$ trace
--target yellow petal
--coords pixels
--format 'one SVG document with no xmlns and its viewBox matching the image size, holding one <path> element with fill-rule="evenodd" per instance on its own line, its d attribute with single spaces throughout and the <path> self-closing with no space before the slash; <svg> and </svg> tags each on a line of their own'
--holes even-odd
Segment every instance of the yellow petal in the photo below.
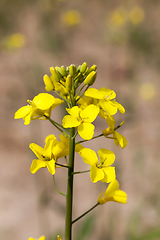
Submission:
<svg viewBox="0 0 160 240">
<path fill-rule="evenodd" d="M 104 174 L 103 170 L 98 168 L 95 166 L 91 166 L 90 173 L 91 181 L 94 183 L 98 181 L 99 181 L 104 178 Z"/>
<path fill-rule="evenodd" d="M 45 110 L 50 108 L 55 102 L 55 98 L 51 95 L 47 93 L 41 93 L 39 94 L 33 98 L 33 102 L 36 106 L 38 109 Z"/>
<path fill-rule="evenodd" d="M 62 240 L 60 236 L 58 234 L 57 238 L 58 240 Z"/>
<path fill-rule="evenodd" d="M 55 161 L 53 160 L 49 160 L 51 161 L 47 161 L 46 165 L 48 169 L 48 170 L 53 176 L 55 173 Z"/>
<path fill-rule="evenodd" d="M 32 107 L 30 106 L 24 106 L 22 107 L 15 112 L 14 118 L 17 119 L 26 117 L 32 110 Z"/>
<path fill-rule="evenodd" d="M 109 101 L 101 100 L 99 103 L 100 105 L 108 114 L 113 115 L 117 113 L 117 107 L 115 107 L 112 103 L 111 105 L 111 101 Z"/>
<path fill-rule="evenodd" d="M 100 181 L 108 183 L 113 181 L 116 177 L 115 172 L 115 167 L 102 167 L 103 172 L 105 173 L 104 178 Z"/>
<path fill-rule="evenodd" d="M 81 122 L 76 119 L 76 117 L 68 115 L 64 116 L 64 117 L 62 121 L 62 124 L 64 128 L 70 128 L 79 126 L 81 123 Z"/>
<path fill-rule="evenodd" d="M 93 135 L 94 135 L 94 131 L 95 127 L 93 124 L 89 123 L 81 123 L 78 127 L 78 133 L 83 139 L 88 140 L 92 139 Z"/>
<path fill-rule="evenodd" d="M 90 97 L 98 99 L 103 99 L 105 97 L 105 93 L 104 92 L 100 92 L 100 91 L 94 88 L 89 88 L 85 93 L 84 95 Z"/>
<path fill-rule="evenodd" d="M 128 143 L 127 142 L 126 138 L 122 135 L 119 133 L 115 131 L 113 134 L 113 135 L 116 139 L 114 139 L 115 141 L 115 144 L 117 145 L 121 144 L 120 145 L 122 149 L 126 147 Z M 117 139 L 117 142 L 116 140 Z"/>
<path fill-rule="evenodd" d="M 96 153 L 92 150 L 88 148 L 84 148 L 80 150 L 79 153 L 80 155 L 83 159 L 83 161 L 91 166 L 96 166 L 96 165 L 98 162 L 98 158 Z"/>
<path fill-rule="evenodd" d="M 123 114 L 125 113 L 125 108 L 119 103 L 114 100 L 113 99 L 110 103 L 114 106 Z"/>
<path fill-rule="evenodd" d="M 46 162 L 38 159 L 34 159 L 32 162 L 30 169 L 30 172 L 33 174 L 37 172 L 40 168 L 42 168 L 46 167 Z"/>
<path fill-rule="evenodd" d="M 80 114 L 80 112 L 83 110 L 81 109 L 77 106 L 75 106 L 70 109 L 68 108 L 66 109 L 68 113 L 76 118 L 79 118 Z"/>
<path fill-rule="evenodd" d="M 29 147 L 35 154 L 40 160 L 43 160 L 43 157 L 42 157 L 44 153 L 44 149 L 40 146 L 34 143 L 30 143 Z"/>
<path fill-rule="evenodd" d="M 103 92 L 104 97 L 108 99 L 109 100 L 114 99 L 116 97 L 116 93 L 112 90 L 111 89 L 107 89 L 104 87 L 102 88 L 99 89 L 99 90 L 102 94 Z"/>
<path fill-rule="evenodd" d="M 83 120 L 85 122 L 89 122 L 89 123 L 93 122 L 96 118 L 99 112 L 99 107 L 96 106 L 92 104 L 88 106 L 80 113 L 80 116 Z"/>
<path fill-rule="evenodd" d="M 102 148 L 98 150 L 98 154 L 100 158 L 100 162 L 104 164 L 102 165 L 106 167 L 112 165 L 115 160 L 115 154 L 111 151 L 107 149 L 103 148 Z"/>
</svg>

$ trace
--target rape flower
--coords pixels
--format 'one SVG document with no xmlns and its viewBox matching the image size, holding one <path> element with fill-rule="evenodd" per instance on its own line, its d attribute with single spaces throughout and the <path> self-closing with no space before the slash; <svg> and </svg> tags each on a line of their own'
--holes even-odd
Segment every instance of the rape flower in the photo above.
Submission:
<svg viewBox="0 0 160 240">
<path fill-rule="evenodd" d="M 62 240 L 60 236 L 58 234 L 57 238 L 58 240 Z"/>
<path fill-rule="evenodd" d="M 30 104 L 29 105 L 21 107 L 20 109 L 16 111 L 14 118 L 16 119 L 23 118 L 25 122 L 23 123 L 26 125 L 30 124 L 31 120 L 37 119 L 41 119 L 46 120 L 46 117 L 43 115 L 45 115 L 48 117 L 50 117 L 51 111 L 53 109 L 64 101 L 57 98 L 55 98 L 51 95 L 47 93 L 41 93 L 39 94 L 33 98 L 33 101 L 29 100 L 26 101 Z"/>
<path fill-rule="evenodd" d="M 112 27 L 110 28 L 118 28 L 123 27 L 126 23 L 128 19 L 128 17 L 127 10 L 125 8 L 121 7 L 118 8 L 112 12 L 110 17 L 108 21 L 108 25 Z"/>
<path fill-rule="evenodd" d="M 2 39 L 1 44 L 4 49 L 9 50 L 14 50 L 19 49 L 23 47 L 24 47 L 25 43 L 26 43 L 26 39 L 24 35 L 19 33 L 14 33 L 16 34 L 13 34 L 9 36 L 5 37 L 7 38 Z"/>
<path fill-rule="evenodd" d="M 75 10 L 71 10 L 69 11 L 68 11 L 61 16 L 62 21 L 68 26 L 72 26 L 77 25 L 80 23 L 81 19 L 81 13 L 80 15 L 79 11 Z"/>
<path fill-rule="evenodd" d="M 121 113 L 125 113 L 125 110 L 123 106 L 119 103 L 114 100 L 115 96 L 116 98 L 116 94 L 113 90 L 107 89 L 104 87 L 98 90 L 94 88 L 90 88 L 85 92 L 85 96 L 91 97 L 97 99 L 99 99 L 99 104 L 101 108 L 111 115 L 113 115 L 117 113 L 117 108 Z"/>
<path fill-rule="evenodd" d="M 88 140 L 92 138 L 94 133 L 94 125 L 90 122 L 93 122 L 96 118 L 99 112 L 99 108 L 96 106 L 92 104 L 88 106 L 83 110 L 77 106 L 75 106 L 70 109 L 66 109 L 67 111 L 70 115 L 67 115 L 63 117 L 62 123 L 64 128 L 68 128 L 77 127 L 78 132 L 81 137 L 86 140 Z"/>
<path fill-rule="evenodd" d="M 129 14 L 129 18 L 132 23 L 136 25 L 141 24 L 139 23 L 143 22 L 144 18 L 145 18 L 145 14 L 142 8 L 141 8 L 137 6 L 138 7 L 135 7 L 131 10 Z"/>
<path fill-rule="evenodd" d="M 41 236 L 39 239 L 31 238 L 27 239 L 30 240 L 45 240 L 45 236 Z M 58 240 L 59 240 L 59 239 L 58 238 Z"/>
<path fill-rule="evenodd" d="M 66 156 L 68 154 L 68 150 L 65 145 L 61 142 L 57 141 L 56 137 L 54 135 L 50 135 L 46 137 L 45 142 L 46 143 L 44 149 L 38 145 L 34 143 L 31 143 L 29 146 L 30 148 L 35 154 L 38 158 L 33 160 L 30 169 L 31 173 L 33 174 L 39 170 L 41 168 L 45 168 L 46 166 L 48 170 L 53 176 L 55 173 L 55 164 L 59 158 Z"/>
<path fill-rule="evenodd" d="M 127 141 L 125 137 L 116 131 L 115 130 L 115 123 L 116 123 L 113 117 L 114 116 L 109 115 L 108 114 L 105 118 L 109 126 L 110 127 L 102 131 L 103 135 L 106 137 L 111 134 L 113 134 L 114 141 L 117 146 L 119 146 L 120 145 L 122 149 L 126 147 L 127 145 Z M 121 123 L 121 124 L 122 125 L 124 122 Z"/>
<path fill-rule="evenodd" d="M 101 193 L 99 197 L 98 198 L 97 202 L 101 205 L 109 201 L 112 201 L 122 203 L 124 204 L 127 203 L 127 194 L 123 191 L 119 189 L 119 184 L 117 180 L 116 179 L 112 181 L 109 185 L 106 191 Z"/>
<path fill-rule="evenodd" d="M 98 158 L 96 153 L 92 150 L 88 148 L 84 148 L 78 152 L 83 159 L 83 161 L 91 166 L 90 171 L 90 173 L 91 181 L 95 183 L 95 182 L 100 181 L 108 183 L 114 180 L 115 178 L 115 168 L 110 166 L 111 165 L 112 165 L 115 159 L 115 156 L 113 152 L 109 150 L 102 148 L 98 150 L 98 154 L 100 159 L 100 161 L 98 161 Z"/>
</svg>

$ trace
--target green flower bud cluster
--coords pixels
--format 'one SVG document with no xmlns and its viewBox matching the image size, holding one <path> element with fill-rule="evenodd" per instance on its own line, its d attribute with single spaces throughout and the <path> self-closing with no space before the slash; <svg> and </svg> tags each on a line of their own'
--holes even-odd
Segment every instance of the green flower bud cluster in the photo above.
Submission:
<svg viewBox="0 0 160 240">
<path fill-rule="evenodd" d="M 43 78 L 45 84 L 45 88 L 48 92 L 53 90 L 60 93 L 61 96 L 68 98 L 72 89 L 76 89 L 83 83 L 84 83 L 83 88 L 86 84 L 87 86 L 87 87 L 92 85 L 93 84 L 95 80 L 97 75 L 97 70 L 96 72 L 97 66 L 95 65 L 91 66 L 90 68 L 88 67 L 86 62 L 85 62 L 77 67 L 73 64 L 67 67 L 62 66 L 60 67 L 51 67 L 50 70 L 51 74 L 50 78 L 46 73 Z"/>
</svg>

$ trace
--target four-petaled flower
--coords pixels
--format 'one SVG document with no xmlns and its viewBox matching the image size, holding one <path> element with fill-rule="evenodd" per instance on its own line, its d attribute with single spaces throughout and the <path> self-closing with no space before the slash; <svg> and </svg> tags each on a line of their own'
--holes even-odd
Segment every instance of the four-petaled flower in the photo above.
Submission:
<svg viewBox="0 0 160 240">
<path fill-rule="evenodd" d="M 55 173 L 55 164 L 59 158 L 63 157 L 69 154 L 68 147 L 67 147 L 61 142 L 57 141 L 56 137 L 54 135 L 50 135 L 46 137 L 45 141 L 46 143 L 44 149 L 38 145 L 34 143 L 31 143 L 29 146 L 30 148 L 35 154 L 38 158 L 33 160 L 30 169 L 31 173 L 33 173 L 33 174 L 39 170 L 41 168 L 45 168 L 46 166 L 48 170 L 53 176 Z"/>
<path fill-rule="evenodd" d="M 117 113 L 117 108 L 121 113 L 125 113 L 125 109 L 124 108 L 121 104 L 114 100 L 115 96 L 116 98 L 116 94 L 113 90 L 107 89 L 104 87 L 98 90 L 94 88 L 90 88 L 85 92 L 85 96 L 91 97 L 97 99 L 99 99 L 99 104 L 101 108 L 105 110 L 105 111 L 111 115 L 113 115 Z"/>
<path fill-rule="evenodd" d="M 105 192 L 102 192 L 98 198 L 97 202 L 101 205 L 109 201 L 112 201 L 122 203 L 124 204 L 127 203 L 127 194 L 123 191 L 119 189 L 119 184 L 117 180 L 115 178 L 115 180 L 111 182 L 108 186 L 108 187 Z"/>
<path fill-rule="evenodd" d="M 24 124 L 26 125 L 30 124 L 31 120 L 38 119 L 46 120 L 47 118 L 44 116 L 50 117 L 51 112 L 54 108 L 64 102 L 58 98 L 55 98 L 51 95 L 47 93 L 41 93 L 39 94 L 33 98 L 33 101 L 29 100 L 26 101 L 30 104 L 22 107 L 16 111 L 14 118 L 17 119 L 22 118 L 25 120 Z"/>
<path fill-rule="evenodd" d="M 98 154 L 100 159 L 100 161 L 98 161 L 98 158 L 96 153 L 92 150 L 88 148 L 84 148 L 78 152 L 83 159 L 83 161 L 91 166 L 90 171 L 90 173 L 91 181 L 95 183 L 95 182 L 100 181 L 108 183 L 114 180 L 115 178 L 115 167 L 111 167 L 110 165 L 112 165 L 115 159 L 115 156 L 113 152 L 109 150 L 102 148 L 98 150 Z"/>
<path fill-rule="evenodd" d="M 77 106 L 75 106 L 70 109 L 66 109 L 67 111 L 70 115 L 68 115 L 64 116 L 63 121 L 62 119 L 63 127 L 68 128 L 77 127 L 78 133 L 83 139 L 87 140 L 92 139 L 94 132 L 95 127 L 94 126 L 91 122 L 93 122 L 96 118 L 99 112 L 99 107 L 96 106 L 92 104 L 88 106 L 83 110 Z"/>
</svg>

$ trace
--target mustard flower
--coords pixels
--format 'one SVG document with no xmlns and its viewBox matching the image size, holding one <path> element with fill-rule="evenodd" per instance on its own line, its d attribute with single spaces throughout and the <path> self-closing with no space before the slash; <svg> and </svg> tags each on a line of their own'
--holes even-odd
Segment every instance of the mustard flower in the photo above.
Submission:
<svg viewBox="0 0 160 240">
<path fill-rule="evenodd" d="M 115 156 L 113 152 L 109 150 L 102 148 L 98 150 L 98 154 L 100 159 L 100 161 L 98 161 L 98 158 L 96 153 L 92 150 L 88 148 L 84 148 L 78 152 L 83 159 L 83 161 L 91 166 L 90 171 L 90 173 L 91 181 L 95 183 L 95 182 L 100 181 L 108 183 L 114 180 L 115 178 L 115 168 L 110 166 L 111 165 L 112 165 L 115 159 Z"/>
<path fill-rule="evenodd" d="M 57 238 L 58 240 L 62 240 L 60 236 L 58 234 Z"/>
<path fill-rule="evenodd" d="M 113 134 L 114 141 L 117 146 L 119 146 L 120 145 L 122 149 L 126 147 L 128 143 L 127 142 L 126 138 L 122 135 L 113 129 L 115 129 L 115 122 L 116 124 L 114 117 L 108 114 L 108 115 L 105 116 L 105 118 L 109 126 L 109 127 L 102 131 L 102 132 L 105 137 L 108 137 L 108 135 Z M 122 125 L 124 123 L 123 121 Z"/>
<path fill-rule="evenodd" d="M 107 89 L 104 87 L 98 90 L 94 88 L 90 88 L 85 92 L 85 96 L 91 97 L 97 99 L 99 99 L 99 104 L 101 108 L 111 115 L 113 115 L 117 113 L 117 108 L 121 113 L 125 113 L 125 109 L 124 108 L 121 104 L 114 100 L 116 96 L 116 94 L 113 90 Z"/>
<path fill-rule="evenodd" d="M 39 239 L 31 238 L 27 239 L 30 240 L 45 240 L 45 236 L 41 236 Z M 58 240 L 59 240 L 59 239 L 58 238 Z"/>
<path fill-rule="evenodd" d="M 96 106 L 92 104 L 83 109 L 83 110 L 77 106 L 75 106 L 70 109 L 66 109 L 67 111 L 70 115 L 68 115 L 64 116 L 63 121 L 62 119 L 63 127 L 68 128 L 77 127 L 78 133 L 83 139 L 88 140 L 92 138 L 93 136 L 95 127 L 94 126 L 91 122 L 93 122 L 96 118 L 99 112 L 99 108 Z"/>
<path fill-rule="evenodd" d="M 51 110 L 62 103 L 64 101 L 57 98 L 55 98 L 51 95 L 47 93 L 41 93 L 39 94 L 33 98 L 33 101 L 29 100 L 26 101 L 30 104 L 29 105 L 21 107 L 20 109 L 16 111 L 14 118 L 16 119 L 23 118 L 25 122 L 23 123 L 26 125 L 30 124 L 31 120 L 38 119 L 46 120 L 46 117 L 44 117 L 45 114 L 48 118 L 50 116 L 51 112 Z"/>
<path fill-rule="evenodd" d="M 38 145 L 34 143 L 31 143 L 29 146 L 30 148 L 35 154 L 38 158 L 33 160 L 30 169 L 31 173 L 33 174 L 39 170 L 41 168 L 45 168 L 46 166 L 48 170 L 53 176 L 55 173 L 55 164 L 59 158 L 66 156 L 68 153 L 68 148 L 61 142 L 57 141 L 56 137 L 54 135 L 50 135 L 46 137 L 45 141 L 45 145 L 44 149 Z"/>
<path fill-rule="evenodd" d="M 122 203 L 124 204 L 127 203 L 127 194 L 123 191 L 119 189 L 119 184 L 117 180 L 116 179 L 112 181 L 108 186 L 107 190 L 104 192 L 102 192 L 98 198 L 97 202 L 101 205 L 109 201 L 112 201 Z"/>
</svg>

